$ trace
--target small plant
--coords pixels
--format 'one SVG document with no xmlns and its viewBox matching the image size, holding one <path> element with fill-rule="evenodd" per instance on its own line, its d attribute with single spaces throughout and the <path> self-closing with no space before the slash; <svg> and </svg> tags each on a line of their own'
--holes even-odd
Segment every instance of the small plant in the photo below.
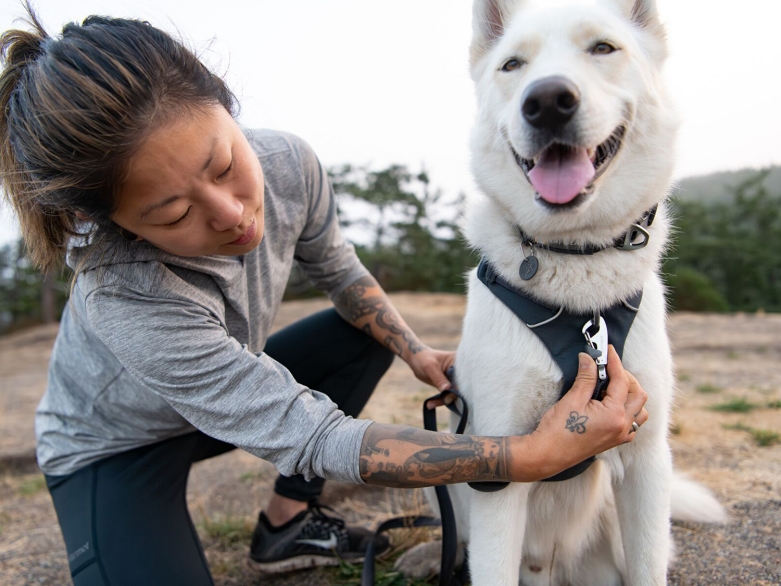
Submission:
<svg viewBox="0 0 781 586">
<path fill-rule="evenodd" d="M 765 447 L 779 443 L 781 440 L 781 434 L 768 430 L 758 429 L 754 429 L 750 431 L 758 446 Z"/>
<path fill-rule="evenodd" d="M 748 432 L 752 437 L 757 445 L 761 447 L 767 447 L 781 442 L 781 434 L 768 430 L 758 429 L 752 428 L 741 423 L 725 425 L 721 426 L 725 429 Z"/>
<path fill-rule="evenodd" d="M 19 488 L 18 490 L 19 494 L 26 496 L 32 496 L 43 490 L 46 486 L 45 478 L 41 475 L 39 475 L 32 478 L 25 480 Z"/>
<path fill-rule="evenodd" d="M 758 406 L 745 400 L 745 398 L 735 399 L 721 404 L 711 406 L 710 409 L 714 411 L 736 413 L 747 413 L 758 407 Z"/>
<path fill-rule="evenodd" d="M 724 429 L 731 430 L 750 432 L 753 430 L 749 427 L 741 423 L 735 424 L 723 424 L 722 426 Z"/>
<path fill-rule="evenodd" d="M 400 572 L 393 570 L 393 558 L 398 557 L 394 555 L 392 559 L 377 560 L 375 569 L 376 573 L 374 582 L 375 586 L 431 586 L 432 582 L 405 578 Z M 361 582 L 362 566 L 354 564 L 341 560 L 339 568 L 334 573 L 338 572 L 338 576 L 333 582 L 340 586 L 358 586 Z"/>
<path fill-rule="evenodd" d="M 262 478 L 263 474 L 258 471 L 251 471 L 249 472 L 243 472 L 239 477 L 239 481 L 247 483 L 251 483 Z"/>
<path fill-rule="evenodd" d="M 215 540 L 225 547 L 229 547 L 241 543 L 247 544 L 251 539 L 253 531 L 253 525 L 249 520 L 244 517 L 227 516 L 214 520 L 204 514 L 204 518 L 201 524 L 202 529 L 207 536 Z"/>
<path fill-rule="evenodd" d="M 736 360 L 740 358 L 740 357 L 739 353 L 733 350 L 731 350 L 727 352 L 727 358 L 731 360 Z"/>
<path fill-rule="evenodd" d="M 717 393 L 722 391 L 723 389 L 710 383 L 704 383 L 696 387 L 697 392 L 705 394 L 712 394 Z"/>
<path fill-rule="evenodd" d="M 691 380 L 691 376 L 688 374 L 684 373 L 680 373 L 677 377 L 680 382 L 688 382 Z"/>
<path fill-rule="evenodd" d="M 781 400 L 777 401 L 768 402 L 767 407 L 771 409 L 781 409 Z"/>
</svg>

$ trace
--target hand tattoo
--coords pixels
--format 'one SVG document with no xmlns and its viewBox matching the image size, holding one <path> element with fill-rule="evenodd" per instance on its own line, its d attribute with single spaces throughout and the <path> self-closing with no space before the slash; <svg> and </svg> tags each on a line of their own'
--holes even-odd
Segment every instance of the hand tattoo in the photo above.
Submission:
<svg viewBox="0 0 781 586">
<path fill-rule="evenodd" d="M 361 448 L 360 467 L 361 476 L 368 483 L 394 487 L 414 487 L 474 481 L 509 480 L 509 452 L 506 442 L 507 438 L 479 437 L 430 432 L 410 427 L 384 425 L 375 423 L 368 428 Z"/>
<path fill-rule="evenodd" d="M 423 349 L 412 331 L 404 324 L 396 310 L 389 303 L 386 297 L 373 277 L 363 277 L 345 289 L 335 300 L 335 306 L 340 315 L 350 322 L 355 324 L 366 318 L 376 315 L 374 322 L 381 329 L 390 333 L 381 339 L 386 347 L 399 356 L 403 354 L 403 344 L 405 344 L 411 353 L 415 354 Z M 368 321 L 365 325 L 359 325 L 363 330 L 368 326 L 371 333 L 371 327 Z M 379 293 L 371 293 L 369 289 L 376 289 Z"/>
<path fill-rule="evenodd" d="M 576 412 L 574 411 L 570 413 L 570 416 L 567 421 L 565 427 L 572 432 L 577 432 L 578 434 L 582 434 L 586 432 L 586 428 L 585 424 L 589 417 L 586 416 L 581 416 Z"/>
</svg>

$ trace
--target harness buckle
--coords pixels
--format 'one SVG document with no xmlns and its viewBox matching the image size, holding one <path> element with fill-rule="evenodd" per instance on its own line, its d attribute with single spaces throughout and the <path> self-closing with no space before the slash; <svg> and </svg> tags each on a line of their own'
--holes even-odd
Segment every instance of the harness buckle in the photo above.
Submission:
<svg viewBox="0 0 781 586">
<path fill-rule="evenodd" d="M 624 251 L 631 251 L 643 248 L 649 243 L 650 235 L 646 228 L 638 224 L 633 224 L 624 236 L 623 242 L 615 246 L 616 249 Z M 643 238 L 638 241 L 637 238 Z"/>
<path fill-rule="evenodd" d="M 583 326 L 582 331 L 587 343 L 586 350 L 596 362 L 598 369 L 598 375 L 600 380 L 606 380 L 607 376 L 606 369 L 607 364 L 608 342 L 608 331 L 604 318 L 600 315 L 597 323 L 595 323 L 596 317 L 588 322 Z"/>
</svg>

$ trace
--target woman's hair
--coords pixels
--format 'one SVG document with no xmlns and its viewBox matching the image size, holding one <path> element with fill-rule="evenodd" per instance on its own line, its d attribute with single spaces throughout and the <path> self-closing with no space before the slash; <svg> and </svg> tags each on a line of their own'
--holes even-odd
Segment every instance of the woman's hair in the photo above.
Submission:
<svg viewBox="0 0 781 586">
<path fill-rule="evenodd" d="M 220 104 L 233 114 L 236 100 L 222 79 L 208 70 L 191 51 L 167 34 L 140 20 L 88 16 L 82 24 L 68 23 L 57 38 L 48 36 L 27 0 L 27 23 L 32 30 L 8 30 L 0 36 L 0 56 L 5 67 L 0 75 L 0 186 L 17 214 L 32 262 L 44 270 L 60 264 L 67 241 L 89 220 L 90 235 L 98 237 L 117 227 L 109 220 L 116 208 L 118 192 L 130 158 L 150 131 L 174 117 L 199 108 Z"/>
</svg>

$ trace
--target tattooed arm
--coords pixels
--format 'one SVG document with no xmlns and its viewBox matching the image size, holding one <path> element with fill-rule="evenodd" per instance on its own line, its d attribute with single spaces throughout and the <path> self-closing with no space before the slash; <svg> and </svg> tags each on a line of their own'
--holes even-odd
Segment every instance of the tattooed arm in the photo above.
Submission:
<svg viewBox="0 0 781 586">
<path fill-rule="evenodd" d="M 373 423 L 366 431 L 361 449 L 360 474 L 366 483 L 405 488 L 458 483 L 472 481 L 506 481 L 527 482 L 544 478 L 544 471 L 532 463 L 529 457 L 534 451 L 527 448 L 531 436 L 481 437 L 432 432 L 411 427 Z"/>
<path fill-rule="evenodd" d="M 402 318 L 384 291 L 373 277 L 367 276 L 359 279 L 345 289 L 334 301 L 336 310 L 344 319 L 373 337 L 407 362 L 418 378 L 442 390 L 449 387 L 449 383 L 444 374 L 453 363 L 455 353 L 433 350 L 422 343 Z"/>
<path fill-rule="evenodd" d="M 594 455 L 635 439 L 632 421 L 641 426 L 649 416 L 644 407 L 647 396 L 635 378 L 625 371 L 611 345 L 608 355 L 609 384 L 603 401 L 590 400 L 597 376 L 595 362 L 586 354 L 580 354 L 580 369 L 574 386 L 563 398 L 544 414 L 537 429 L 527 436 L 485 437 L 432 432 L 409 427 L 374 423 L 368 427 L 361 446 L 360 475 L 366 483 L 395 487 L 414 487 L 475 481 L 497 481 L 530 482 L 547 478 Z"/>
</svg>

